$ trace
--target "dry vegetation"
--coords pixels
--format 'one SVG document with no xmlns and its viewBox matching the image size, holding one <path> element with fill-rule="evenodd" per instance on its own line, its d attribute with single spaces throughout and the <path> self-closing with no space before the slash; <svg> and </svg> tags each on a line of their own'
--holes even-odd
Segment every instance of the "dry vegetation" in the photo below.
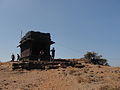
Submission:
<svg viewBox="0 0 120 90">
<path fill-rule="evenodd" d="M 82 63 L 86 65 L 85 66 L 84 68 L 74 68 L 70 67 L 64 68 L 55 69 L 47 70 L 29 70 L 31 71 L 23 70 L 17 70 L 13 71 L 11 68 L 11 64 L 13 64 L 9 62 L 7 63 L 0 63 L 0 90 L 120 90 L 120 67 L 113 67 L 96 65 L 92 65 L 86 62 L 83 61 L 85 60 L 81 60 Z M 75 60 L 74 58 L 73 60 Z"/>
</svg>

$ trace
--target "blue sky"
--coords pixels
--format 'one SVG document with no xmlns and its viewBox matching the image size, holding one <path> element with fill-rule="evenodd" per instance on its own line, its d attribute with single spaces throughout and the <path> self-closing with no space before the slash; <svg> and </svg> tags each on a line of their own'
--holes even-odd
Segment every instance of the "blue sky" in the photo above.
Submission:
<svg viewBox="0 0 120 90">
<path fill-rule="evenodd" d="M 22 30 L 24 35 L 27 31 L 28 31 L 32 30 L 51 33 L 52 39 L 56 42 L 54 46 L 56 50 L 56 58 L 81 58 L 88 51 L 94 51 L 98 53 L 103 55 L 103 58 L 105 58 L 109 60 L 110 65 L 115 66 L 120 66 L 120 1 L 118 0 L 0 0 L 0 61 L 6 61 L 10 60 L 10 55 L 13 53 L 17 54 L 18 52 L 19 54 L 19 48 L 16 47 L 19 43 L 21 30 Z"/>
</svg>

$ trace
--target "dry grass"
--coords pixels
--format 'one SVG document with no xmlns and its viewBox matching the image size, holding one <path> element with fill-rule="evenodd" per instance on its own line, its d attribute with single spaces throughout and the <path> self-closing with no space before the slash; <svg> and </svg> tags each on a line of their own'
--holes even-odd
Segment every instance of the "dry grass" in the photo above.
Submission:
<svg viewBox="0 0 120 90">
<path fill-rule="evenodd" d="M 74 68 L 70 67 L 64 68 L 55 69 L 40 71 L 42 70 L 34 70 L 28 71 L 24 70 L 18 71 L 13 71 L 9 68 L 11 68 L 11 63 L 7 62 L 9 63 L 0 63 L 0 90 L 120 90 L 120 67 L 110 67 L 106 66 L 92 65 L 87 63 L 84 68 Z"/>
<path fill-rule="evenodd" d="M 102 90 L 120 90 L 120 85 L 118 88 L 117 86 L 115 87 L 107 85 L 105 86 L 103 86 L 99 89 Z"/>
</svg>

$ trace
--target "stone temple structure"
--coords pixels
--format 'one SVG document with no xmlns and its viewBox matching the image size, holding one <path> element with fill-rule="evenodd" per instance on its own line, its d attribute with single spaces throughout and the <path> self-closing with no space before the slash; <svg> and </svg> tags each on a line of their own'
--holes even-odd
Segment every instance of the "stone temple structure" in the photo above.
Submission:
<svg viewBox="0 0 120 90">
<path fill-rule="evenodd" d="M 26 35 L 21 39 L 19 47 L 20 47 L 21 51 L 21 60 L 39 60 L 37 59 L 44 60 L 50 60 L 50 56 L 51 58 L 50 53 L 50 45 L 54 44 L 56 42 L 51 41 L 51 38 L 50 33 L 44 33 L 32 31 L 28 31 L 30 32 L 26 33 Z"/>
</svg>

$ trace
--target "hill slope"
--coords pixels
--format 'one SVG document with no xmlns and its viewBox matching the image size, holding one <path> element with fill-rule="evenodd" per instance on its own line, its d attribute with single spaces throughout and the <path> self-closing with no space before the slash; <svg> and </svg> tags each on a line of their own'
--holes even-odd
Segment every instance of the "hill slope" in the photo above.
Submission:
<svg viewBox="0 0 120 90">
<path fill-rule="evenodd" d="M 19 70 L 13 71 L 11 68 L 11 64 L 13 64 L 9 62 L 7 63 L 0 63 L 0 90 L 120 90 L 120 67 L 115 67 L 101 66 L 97 65 L 85 64 L 85 67 L 83 68 L 74 68 L 70 67 L 64 68 L 55 69 L 47 70 L 33 70 L 29 71 L 25 70 Z"/>
</svg>

